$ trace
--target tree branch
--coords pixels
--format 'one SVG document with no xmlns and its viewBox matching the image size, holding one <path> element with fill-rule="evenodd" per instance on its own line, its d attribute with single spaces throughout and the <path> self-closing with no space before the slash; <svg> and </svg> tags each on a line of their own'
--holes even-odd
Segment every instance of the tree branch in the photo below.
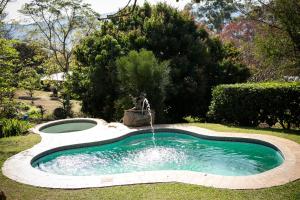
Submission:
<svg viewBox="0 0 300 200">
<path fill-rule="evenodd" d="M 0 5 L 0 15 L 2 15 L 4 10 L 6 7 L 9 1 L 12 1 L 10 0 L 1 0 Z"/>
<path fill-rule="evenodd" d="M 129 0 L 125 7 L 124 7 L 116 13 L 111 15 L 107 15 L 106 17 L 102 18 L 98 18 L 99 21 L 110 19 L 115 18 L 124 17 L 122 16 L 127 16 L 133 13 L 135 9 L 137 4 L 137 0 L 134 0 L 134 2 L 132 6 L 132 8 L 129 12 L 122 14 L 122 12 L 123 12 L 128 8 L 130 3 L 131 3 L 132 0 Z"/>
</svg>

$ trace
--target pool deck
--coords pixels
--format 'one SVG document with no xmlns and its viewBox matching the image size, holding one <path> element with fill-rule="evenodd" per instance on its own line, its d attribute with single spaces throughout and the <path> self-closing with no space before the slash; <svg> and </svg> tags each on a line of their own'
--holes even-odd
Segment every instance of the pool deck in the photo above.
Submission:
<svg viewBox="0 0 300 200">
<path fill-rule="evenodd" d="M 39 128 L 45 124 L 39 125 L 32 129 L 32 132 L 40 134 L 42 138 L 41 142 L 30 149 L 21 152 L 7 159 L 2 167 L 2 173 L 6 176 L 18 182 L 39 187 L 72 189 L 113 186 L 148 183 L 177 182 L 199 185 L 218 188 L 239 189 L 254 189 L 265 188 L 282 185 L 295 180 L 300 179 L 300 145 L 292 141 L 274 136 L 255 134 L 217 132 L 193 126 L 185 125 L 155 125 L 154 129 L 177 129 L 192 132 L 196 134 L 215 137 L 222 139 L 234 140 L 234 138 L 242 138 L 258 140 L 272 144 L 278 148 L 283 155 L 285 160 L 280 166 L 259 174 L 246 176 L 225 176 L 189 171 L 178 171 L 174 170 L 160 171 L 149 171 L 97 176 L 69 176 L 52 174 L 41 171 L 31 166 L 32 159 L 43 152 L 56 148 L 64 149 L 62 147 L 71 145 L 78 146 L 78 144 L 84 145 L 86 143 L 90 143 L 108 140 L 113 141 L 134 131 L 141 130 L 149 130 L 151 127 L 129 128 L 119 123 L 107 123 L 102 120 L 97 120 L 97 126 L 83 131 L 54 134 L 40 132 Z"/>
</svg>

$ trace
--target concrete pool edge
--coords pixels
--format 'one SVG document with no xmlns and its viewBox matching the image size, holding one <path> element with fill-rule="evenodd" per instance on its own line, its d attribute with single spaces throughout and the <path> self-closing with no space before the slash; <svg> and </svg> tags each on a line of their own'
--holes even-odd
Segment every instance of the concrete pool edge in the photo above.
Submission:
<svg viewBox="0 0 300 200">
<path fill-rule="evenodd" d="M 31 132 L 38 134 L 58 134 L 73 133 L 78 132 L 85 131 L 89 129 L 93 128 L 98 125 L 103 125 L 107 124 L 107 122 L 101 119 L 89 118 L 70 118 L 68 119 L 64 119 L 52 121 L 40 124 L 30 129 Z M 56 132 L 51 133 L 43 132 L 42 129 L 48 128 L 52 126 L 69 123 L 75 123 L 78 122 L 87 122 L 95 124 L 96 125 L 90 128 L 78 131 L 73 131 L 58 133 L 54 133 Z"/>
<path fill-rule="evenodd" d="M 27 184 L 40 187 L 73 189 L 78 188 L 105 187 L 110 186 L 148 183 L 177 182 L 207 186 L 218 188 L 239 189 L 256 189 L 282 185 L 300 178 L 300 145 L 292 141 L 285 139 L 273 136 L 253 134 L 231 133 L 217 132 L 192 126 L 184 125 L 156 125 L 155 129 L 177 129 L 190 132 L 197 134 L 222 138 L 237 138 L 252 139 L 270 143 L 279 149 L 286 160 L 280 166 L 265 172 L 256 175 L 244 176 L 224 176 L 188 171 L 153 171 L 97 176 L 67 176 L 50 174 L 39 170 L 32 167 L 30 163 L 33 158 L 41 153 L 54 148 L 70 145 L 77 145 L 80 143 L 88 143 L 106 140 L 112 140 L 116 138 L 124 136 L 135 131 L 141 131 L 149 129 L 149 127 L 134 128 L 129 128 L 118 123 L 114 123 L 106 124 L 104 123 L 100 125 L 84 131 L 77 132 L 74 135 L 69 133 L 59 134 L 55 135 L 51 134 L 41 134 L 43 140 L 32 148 L 13 156 L 6 161 L 2 167 L 2 171 L 4 175 L 16 181 Z"/>
</svg>

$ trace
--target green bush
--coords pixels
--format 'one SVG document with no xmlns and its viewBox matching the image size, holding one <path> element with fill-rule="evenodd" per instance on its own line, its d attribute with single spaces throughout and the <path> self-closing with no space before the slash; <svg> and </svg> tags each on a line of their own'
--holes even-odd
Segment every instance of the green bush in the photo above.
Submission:
<svg viewBox="0 0 300 200">
<path fill-rule="evenodd" d="M 169 82 L 169 64 L 167 61 L 161 62 L 158 61 L 152 51 L 148 51 L 143 49 L 140 51 L 130 51 L 128 55 L 117 59 L 116 64 L 118 72 L 118 76 L 120 83 L 121 92 L 126 96 L 131 95 L 134 97 L 139 97 L 142 93 L 146 93 L 148 99 L 151 105 L 151 109 L 154 109 L 158 117 L 158 122 L 164 114 L 163 112 L 164 108 L 164 102 L 166 95 L 166 87 Z"/>
<path fill-rule="evenodd" d="M 67 117 L 65 110 L 61 107 L 57 108 L 53 111 L 53 116 L 55 120 L 64 119 Z"/>
<path fill-rule="evenodd" d="M 13 136 L 22 135 L 28 132 L 28 130 L 31 126 L 31 124 L 27 121 L 23 121 L 15 119 L 4 119 L 0 121 L 0 122 L 2 125 L 2 127 L 0 131 L 0 138 L 3 137 L 8 137 Z"/>
<path fill-rule="evenodd" d="M 27 113 L 28 113 L 29 118 L 32 119 L 41 119 L 42 117 L 40 110 L 40 109 L 34 106 L 30 107 L 30 108 Z"/>
<path fill-rule="evenodd" d="M 271 82 L 269 83 L 237 84 L 223 85 L 216 86 L 212 93 L 212 99 L 208 114 L 209 119 L 218 122 L 232 123 L 247 126 L 256 126 L 260 123 L 267 123 L 270 127 L 279 122 L 283 128 L 287 128 L 289 129 L 292 124 L 299 128 L 300 120 L 300 83 L 279 83 Z"/>
</svg>

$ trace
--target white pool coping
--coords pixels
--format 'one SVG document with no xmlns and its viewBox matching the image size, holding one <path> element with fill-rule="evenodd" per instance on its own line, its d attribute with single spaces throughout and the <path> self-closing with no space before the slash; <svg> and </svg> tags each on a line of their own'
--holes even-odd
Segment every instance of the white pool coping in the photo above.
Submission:
<svg viewBox="0 0 300 200">
<path fill-rule="evenodd" d="M 55 134 L 38 132 L 39 128 L 49 123 L 39 125 L 32 129 L 32 131 L 41 135 L 42 139 L 40 143 L 7 159 L 2 167 L 2 173 L 9 178 L 21 183 L 39 187 L 56 188 L 71 189 L 101 187 L 124 185 L 150 183 L 157 183 L 176 182 L 199 185 L 218 188 L 239 189 L 255 189 L 272 187 L 282 185 L 300 179 L 300 145 L 295 142 L 286 139 L 273 136 L 256 134 L 233 133 L 217 132 L 210 130 L 193 126 L 185 125 L 155 125 L 154 129 L 178 129 L 195 133 L 196 134 L 230 139 L 231 138 L 241 138 L 254 139 L 273 144 L 280 150 L 283 155 L 285 160 L 280 166 L 259 174 L 246 176 L 224 176 L 191 171 L 168 170 L 164 171 L 148 171 L 108 175 L 90 176 L 71 176 L 51 174 L 32 167 L 31 162 L 33 158 L 41 153 L 54 148 L 70 145 L 82 144 L 107 140 L 112 140 L 138 130 L 146 130 L 150 127 L 133 128 L 129 128 L 119 123 L 106 123 L 104 120 L 96 119 L 97 123 L 95 127 L 83 131 Z"/>
</svg>

